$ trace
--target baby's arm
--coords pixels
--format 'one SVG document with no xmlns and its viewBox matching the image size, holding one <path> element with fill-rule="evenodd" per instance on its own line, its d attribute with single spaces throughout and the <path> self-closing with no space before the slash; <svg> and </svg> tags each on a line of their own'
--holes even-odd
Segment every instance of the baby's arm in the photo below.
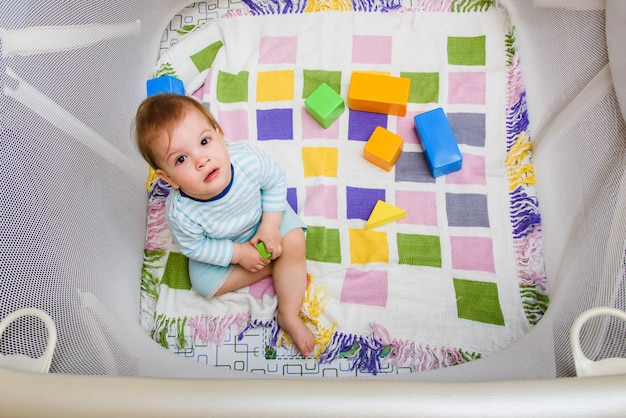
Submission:
<svg viewBox="0 0 626 418">
<path fill-rule="evenodd" d="M 191 259 L 204 263 L 222 266 L 228 266 L 231 262 L 234 248 L 233 241 L 229 239 L 218 239 L 207 236 L 201 225 L 184 215 L 180 215 L 175 217 L 168 217 L 168 223 L 174 242 L 181 253 Z"/>
<path fill-rule="evenodd" d="M 199 233 L 194 235 L 189 230 L 175 235 L 175 241 L 181 253 L 194 260 L 210 264 L 225 266 L 229 264 L 239 264 L 248 271 L 255 272 L 261 269 L 272 260 L 265 260 L 250 242 L 239 243 L 228 239 L 216 239 L 208 237 L 203 233 Z"/>
</svg>

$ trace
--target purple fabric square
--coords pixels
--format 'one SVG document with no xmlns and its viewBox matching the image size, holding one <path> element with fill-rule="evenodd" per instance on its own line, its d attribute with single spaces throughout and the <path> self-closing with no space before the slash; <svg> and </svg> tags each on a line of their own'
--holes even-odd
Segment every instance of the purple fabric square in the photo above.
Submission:
<svg viewBox="0 0 626 418">
<path fill-rule="evenodd" d="M 362 271 L 350 268 L 346 272 L 341 292 L 341 302 L 344 303 L 383 307 L 387 307 L 388 287 L 388 273 L 385 271 Z"/>
<path fill-rule="evenodd" d="M 297 189 L 295 188 L 288 188 L 287 191 L 287 201 L 291 207 L 294 211 L 294 212 L 298 213 Z"/>
<path fill-rule="evenodd" d="M 395 165 L 395 181 L 398 182 L 404 181 L 409 182 L 434 183 L 435 181 L 431 174 L 424 154 L 420 152 L 406 152 L 401 153 Z"/>
<path fill-rule="evenodd" d="M 375 113 L 350 110 L 349 115 L 348 140 L 367 141 L 377 126 L 387 127 L 387 119 L 388 115 Z"/>
<path fill-rule="evenodd" d="M 292 109 L 271 109 L 269 110 L 257 110 L 257 137 L 259 141 L 266 140 L 293 140 L 293 124 Z"/>
<path fill-rule="evenodd" d="M 357 219 L 368 220 L 378 200 L 386 201 L 384 189 L 374 189 L 350 187 L 346 187 L 347 215 L 347 219 Z"/>
</svg>

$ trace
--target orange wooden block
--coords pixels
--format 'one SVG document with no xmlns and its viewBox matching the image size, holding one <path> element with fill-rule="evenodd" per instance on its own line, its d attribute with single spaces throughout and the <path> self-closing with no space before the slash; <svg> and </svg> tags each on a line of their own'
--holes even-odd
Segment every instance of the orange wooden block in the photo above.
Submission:
<svg viewBox="0 0 626 418">
<path fill-rule="evenodd" d="M 364 158 L 374 164 L 382 168 L 389 172 L 396 162 L 403 149 L 403 138 L 396 134 L 380 126 L 378 126 L 372 134 L 364 147 Z"/>
<path fill-rule="evenodd" d="M 354 72 L 352 73 L 348 96 L 348 104 L 350 109 L 355 110 L 402 116 L 406 115 L 406 108 L 409 96 L 410 84 L 410 79 L 379 74 L 362 72 Z"/>
</svg>

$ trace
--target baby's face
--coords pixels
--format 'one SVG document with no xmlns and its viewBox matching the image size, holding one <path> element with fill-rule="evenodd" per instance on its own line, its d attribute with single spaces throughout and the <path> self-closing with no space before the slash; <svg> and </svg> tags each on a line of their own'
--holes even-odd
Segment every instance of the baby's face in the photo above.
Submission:
<svg viewBox="0 0 626 418">
<path fill-rule="evenodd" d="M 159 168 L 156 173 L 174 187 L 180 189 L 189 196 L 202 200 L 207 200 L 220 194 L 229 184 L 231 180 L 231 164 L 224 138 L 221 132 L 213 126 L 199 110 L 190 108 L 184 116 L 180 124 L 173 130 L 170 141 L 163 139 L 157 146 L 157 152 Z"/>
</svg>

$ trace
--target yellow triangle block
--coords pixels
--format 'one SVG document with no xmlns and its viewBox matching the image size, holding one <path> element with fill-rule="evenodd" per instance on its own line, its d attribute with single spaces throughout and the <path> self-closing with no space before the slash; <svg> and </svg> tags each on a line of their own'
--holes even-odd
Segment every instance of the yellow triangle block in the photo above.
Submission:
<svg viewBox="0 0 626 418">
<path fill-rule="evenodd" d="M 381 200 L 378 200 L 366 224 L 365 228 L 370 229 L 378 227 L 382 225 L 402 219 L 406 216 L 406 210 L 397 207 L 385 202 Z"/>
</svg>

